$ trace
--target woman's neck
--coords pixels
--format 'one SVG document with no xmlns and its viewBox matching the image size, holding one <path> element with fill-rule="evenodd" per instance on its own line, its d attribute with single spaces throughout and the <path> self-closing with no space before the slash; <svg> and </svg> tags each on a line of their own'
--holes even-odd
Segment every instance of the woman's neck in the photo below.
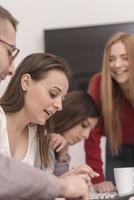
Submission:
<svg viewBox="0 0 134 200">
<path fill-rule="evenodd" d="M 16 133 L 21 133 L 25 128 L 28 124 L 28 122 L 24 119 L 26 119 L 21 111 L 14 113 L 6 113 L 7 124 L 7 128 L 10 128 L 10 132 L 11 130 L 15 133 L 18 132 Z"/>
<path fill-rule="evenodd" d="M 28 127 L 24 117 L 22 113 L 20 112 L 16 112 L 18 113 L 7 114 L 6 112 L 7 124 L 7 128 L 9 144 L 11 154 L 12 158 L 16 159 L 21 160 L 25 157 L 27 151 L 28 145 Z"/>
</svg>

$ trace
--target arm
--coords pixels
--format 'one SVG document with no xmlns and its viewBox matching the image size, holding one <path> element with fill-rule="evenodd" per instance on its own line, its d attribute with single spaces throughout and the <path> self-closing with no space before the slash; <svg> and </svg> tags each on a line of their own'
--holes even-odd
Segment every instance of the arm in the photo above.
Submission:
<svg viewBox="0 0 134 200">
<path fill-rule="evenodd" d="M 100 174 L 101 175 L 97 178 L 93 179 L 94 187 L 97 192 L 110 192 L 115 191 L 115 187 L 111 181 L 105 181 L 104 173 L 103 172 L 101 156 L 100 141 L 101 137 L 104 133 L 104 124 L 102 119 L 100 119 L 100 120 L 97 127 L 93 130 L 88 140 L 85 141 L 86 160 L 87 164 L 88 164 Z M 101 110 L 100 90 L 101 75 L 100 73 L 96 73 L 91 79 L 89 83 L 88 90 L 88 92 L 93 98 L 96 102 L 98 106 L 100 109 Z"/>
<path fill-rule="evenodd" d="M 89 138 L 86 140 L 85 141 L 84 149 L 85 148 L 86 163 L 90 166 L 98 173 L 99 173 L 100 176 L 96 178 L 95 177 L 92 181 L 93 184 L 98 183 L 104 181 L 104 175 L 102 166 L 103 164 L 101 158 L 101 157 L 100 140 L 101 136 L 97 131 L 97 126 L 91 133 Z"/>
<path fill-rule="evenodd" d="M 91 133 L 89 138 L 86 140 L 85 141 L 85 145 L 86 161 L 88 165 L 92 167 L 95 171 L 99 173 L 100 175 L 96 180 L 96 177 L 93 181 L 93 183 L 98 183 L 102 181 L 104 181 L 104 176 L 102 167 L 101 152 L 100 145 L 100 141 L 103 130 L 103 125 L 101 121 L 101 119 L 95 128 Z M 91 78 L 88 87 L 88 92 L 93 98 L 99 107 L 100 107 L 100 82 L 101 78 L 100 73 L 97 73 Z"/>
<path fill-rule="evenodd" d="M 116 191 L 116 189 L 114 185 L 111 181 L 105 181 L 105 179 L 102 167 L 101 153 L 100 146 L 100 135 L 96 132 L 92 132 L 88 140 L 85 141 L 85 145 L 86 159 L 87 164 L 91 166 L 94 170 L 100 174 L 100 176 L 93 179 L 92 180 L 93 185 L 94 183 L 94 188 L 96 192 L 112 192 Z"/>
<path fill-rule="evenodd" d="M 0 166 L 0 199 L 5 200 L 9 199 L 12 200 L 24 200 L 22 199 L 29 200 L 29 199 L 36 200 L 38 199 L 43 200 L 50 200 L 54 199 L 58 197 L 74 198 L 78 198 L 81 197 L 81 200 L 88 200 L 88 185 L 90 182 L 89 178 L 89 174 L 96 175 L 92 170 L 92 169 L 85 166 L 83 169 L 83 171 L 79 169 L 79 173 L 77 174 L 70 172 L 69 172 L 58 178 L 51 174 L 46 173 L 43 171 L 38 170 L 23 163 L 19 161 L 14 161 L 0 155 L 0 161 L 1 159 Z"/>
<path fill-rule="evenodd" d="M 14 161 L 1 155 L 0 156 L 0 199 L 6 200 L 8 199 L 12 200 L 17 199 L 17 200 L 22 199 L 33 199 L 31 200 L 38 199 L 52 199 L 57 197 L 62 194 L 61 193 L 60 189 L 59 180 L 54 176 L 36 169 L 20 162 L 21 161 Z"/>
<path fill-rule="evenodd" d="M 69 154 L 67 154 L 64 158 L 63 156 L 63 160 L 59 161 L 61 160 L 56 160 L 55 163 L 54 172 L 53 172 L 56 176 L 60 176 L 61 175 L 64 173 L 69 170 L 70 159 L 71 159 Z"/>
<path fill-rule="evenodd" d="M 55 164 L 53 174 L 57 175 L 55 176 L 59 176 L 61 175 L 67 171 L 69 170 L 70 158 L 69 154 L 68 153 L 68 145 L 66 140 L 62 135 L 57 133 L 53 133 L 52 135 L 51 133 L 51 137 L 49 145 L 54 152 L 55 156 Z"/>
</svg>

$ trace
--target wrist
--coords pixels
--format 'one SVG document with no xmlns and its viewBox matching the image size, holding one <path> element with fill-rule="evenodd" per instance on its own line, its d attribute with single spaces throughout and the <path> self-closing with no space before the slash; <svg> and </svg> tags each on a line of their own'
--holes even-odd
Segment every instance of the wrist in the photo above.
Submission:
<svg viewBox="0 0 134 200">
<path fill-rule="evenodd" d="M 63 155 L 61 156 L 59 155 L 57 159 L 58 162 L 65 162 L 69 160 L 70 159 L 70 155 L 68 154 L 64 155 L 63 157 Z"/>
<path fill-rule="evenodd" d="M 61 176 L 59 179 L 60 187 L 61 192 L 60 197 L 65 197 L 65 192 L 67 184 L 66 183 L 65 179 Z"/>
</svg>

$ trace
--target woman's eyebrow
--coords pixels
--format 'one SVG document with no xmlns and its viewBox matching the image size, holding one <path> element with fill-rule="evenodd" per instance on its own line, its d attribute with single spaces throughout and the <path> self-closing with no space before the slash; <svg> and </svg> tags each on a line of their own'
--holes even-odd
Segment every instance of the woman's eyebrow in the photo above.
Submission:
<svg viewBox="0 0 134 200">
<path fill-rule="evenodd" d="M 54 86 L 53 89 L 56 89 L 61 92 L 63 91 L 58 87 Z"/>
<path fill-rule="evenodd" d="M 90 126 L 92 124 L 87 120 L 83 121 L 82 124 L 84 124 L 86 126 Z"/>
<path fill-rule="evenodd" d="M 87 119 L 85 122 L 89 125 L 91 125 L 90 121 Z"/>
</svg>

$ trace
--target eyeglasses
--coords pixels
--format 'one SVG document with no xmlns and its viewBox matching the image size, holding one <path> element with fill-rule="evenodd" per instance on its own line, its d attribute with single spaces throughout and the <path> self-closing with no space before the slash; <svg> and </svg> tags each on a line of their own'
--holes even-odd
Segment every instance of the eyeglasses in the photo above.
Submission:
<svg viewBox="0 0 134 200">
<path fill-rule="evenodd" d="M 1 39 L 0 38 L 0 42 L 4 43 L 5 44 L 11 48 L 12 48 L 12 52 L 8 50 L 7 49 L 9 56 L 10 56 L 12 61 L 16 58 L 20 51 L 19 49 L 15 47 L 15 45 L 10 44 L 6 42 Z"/>
</svg>

